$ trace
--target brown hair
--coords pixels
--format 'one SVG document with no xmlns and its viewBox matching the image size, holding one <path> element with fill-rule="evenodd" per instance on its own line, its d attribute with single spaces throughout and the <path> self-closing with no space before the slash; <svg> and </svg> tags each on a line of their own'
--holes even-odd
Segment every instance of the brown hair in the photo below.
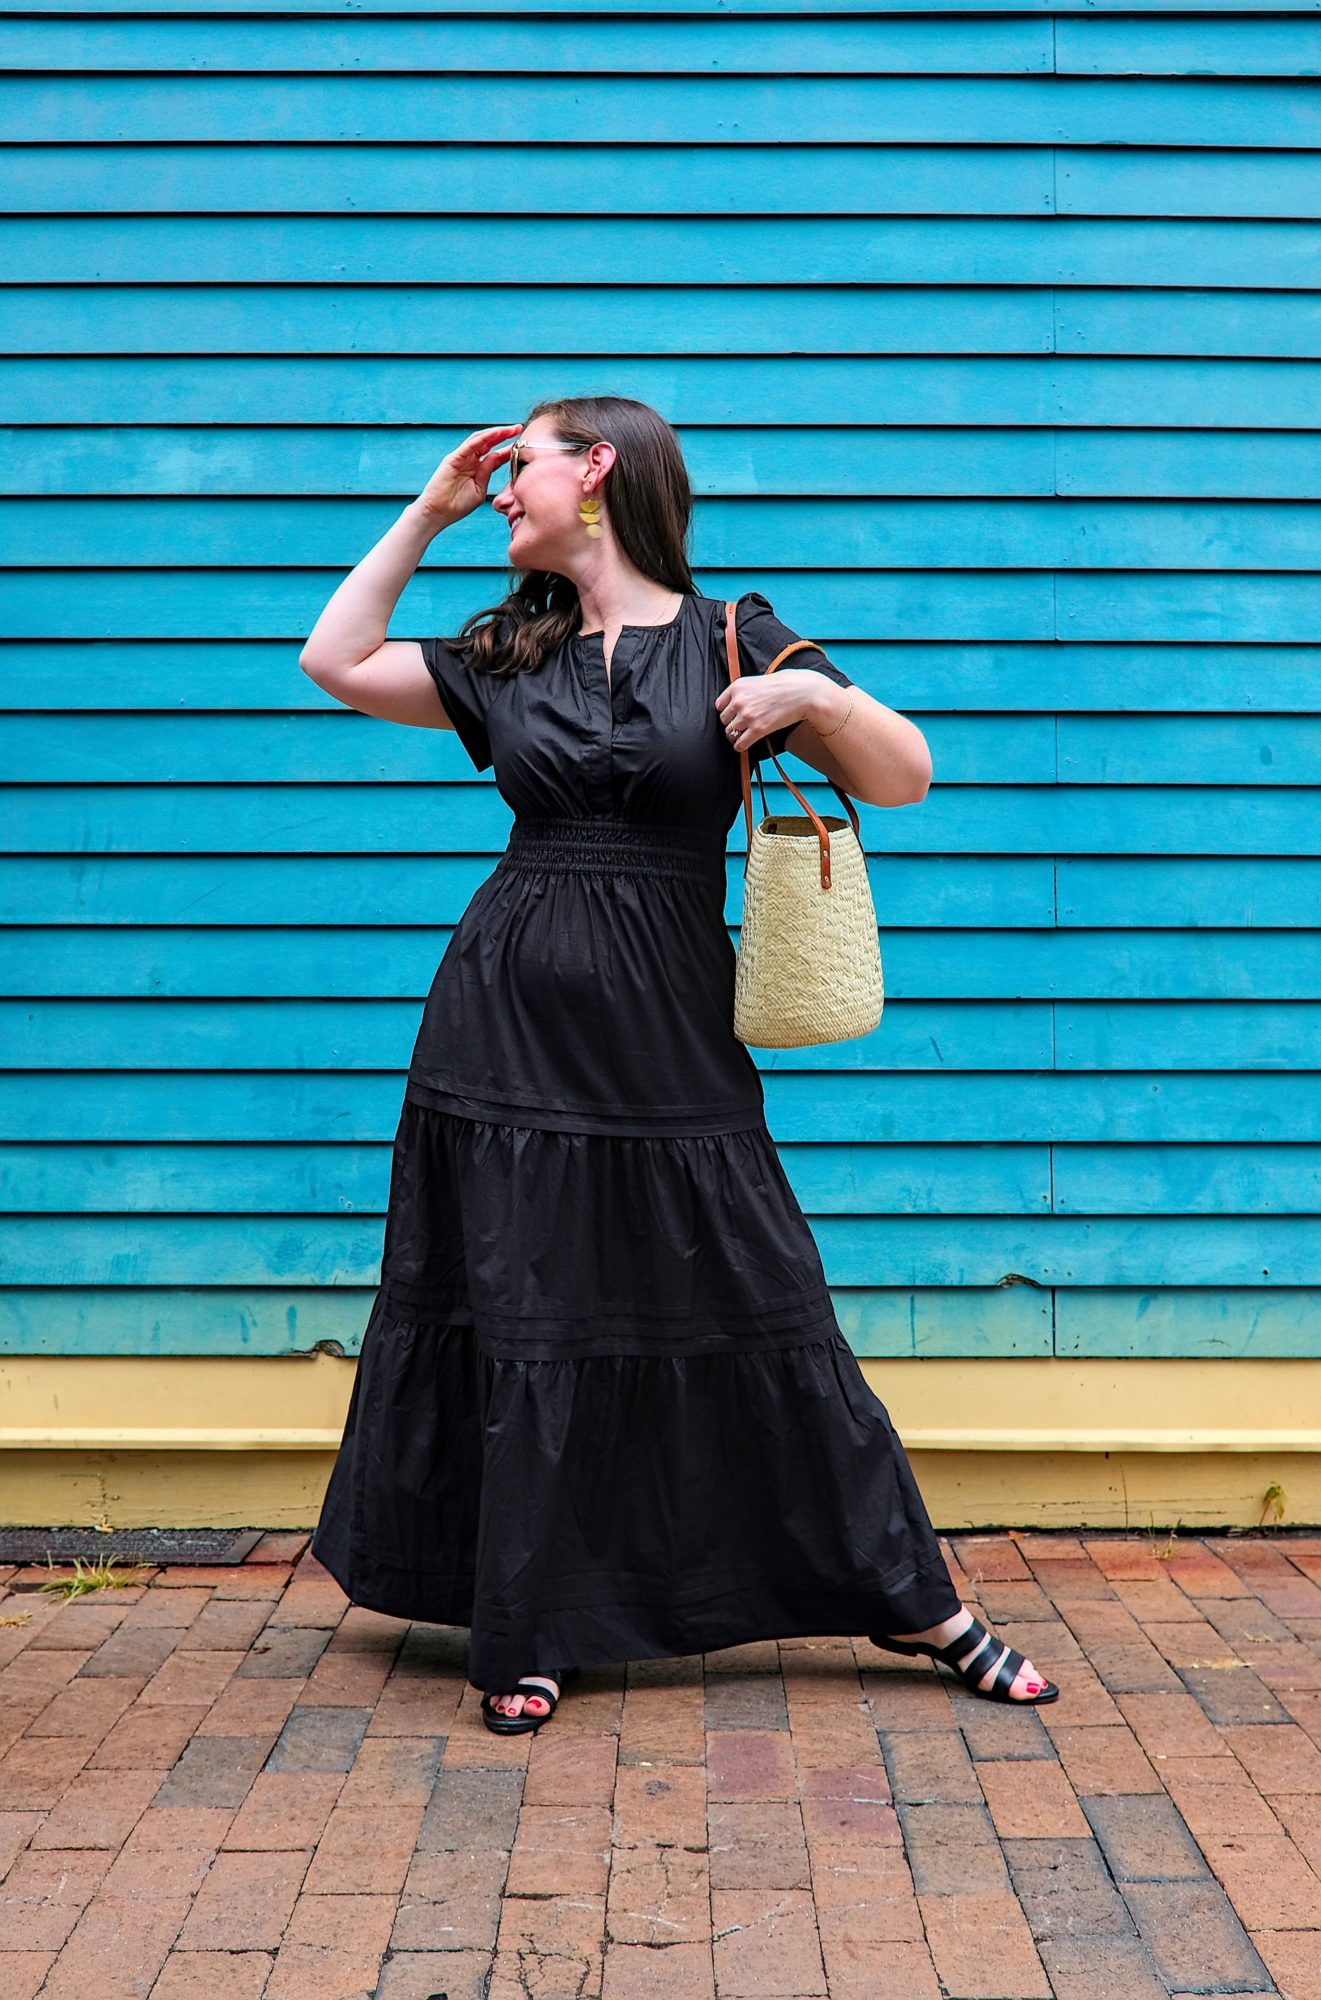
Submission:
<svg viewBox="0 0 1321 2000">
<path fill-rule="evenodd" d="M 561 440 L 574 445 L 608 441 L 616 446 L 616 458 L 596 491 L 604 493 L 613 532 L 625 554 L 638 570 L 670 589 L 688 594 L 695 589 L 686 550 L 693 498 L 677 433 L 651 405 L 624 396 L 604 395 L 549 399 L 535 405 L 523 422 L 549 415 Z M 448 645 L 467 653 L 467 667 L 505 674 L 534 669 L 577 628 L 580 621 L 580 595 L 570 579 L 554 571 L 511 569 L 518 581 L 500 603 L 472 613 Z"/>
</svg>

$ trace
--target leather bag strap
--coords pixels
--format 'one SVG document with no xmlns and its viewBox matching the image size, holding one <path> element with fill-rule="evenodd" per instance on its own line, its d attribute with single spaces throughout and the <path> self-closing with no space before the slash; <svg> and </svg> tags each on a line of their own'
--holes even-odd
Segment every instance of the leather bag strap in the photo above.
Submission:
<svg viewBox="0 0 1321 2000">
<path fill-rule="evenodd" d="M 830 888 L 830 831 L 800 790 L 787 775 L 776 753 L 770 752 L 782 780 L 797 799 L 816 830 L 820 852 L 821 884 L 823 889 Z M 725 638 L 730 684 L 740 677 L 736 628 L 736 601 L 725 601 Z M 740 749 L 741 781 L 750 854 L 753 829 L 749 752 Z M 823 651 L 816 643 L 806 639 L 796 639 L 780 651 L 764 670 L 769 675 L 793 652 L 802 648 Z M 851 798 L 834 780 L 827 779 L 843 803 L 856 837 L 861 838 L 860 819 Z M 768 813 L 764 780 L 759 761 L 758 776 L 764 813 Z"/>
</svg>

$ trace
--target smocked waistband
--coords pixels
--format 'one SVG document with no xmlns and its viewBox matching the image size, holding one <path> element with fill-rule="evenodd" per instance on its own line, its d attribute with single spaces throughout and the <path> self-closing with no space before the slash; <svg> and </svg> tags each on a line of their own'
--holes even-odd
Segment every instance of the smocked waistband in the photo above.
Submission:
<svg viewBox="0 0 1321 2000">
<path fill-rule="evenodd" d="M 726 841 L 718 832 L 684 825 L 635 821 L 606 815 L 571 818 L 517 815 L 513 821 L 507 847 L 497 866 L 501 869 L 521 868 L 574 872 L 635 874 L 696 879 L 724 880 Z"/>
</svg>

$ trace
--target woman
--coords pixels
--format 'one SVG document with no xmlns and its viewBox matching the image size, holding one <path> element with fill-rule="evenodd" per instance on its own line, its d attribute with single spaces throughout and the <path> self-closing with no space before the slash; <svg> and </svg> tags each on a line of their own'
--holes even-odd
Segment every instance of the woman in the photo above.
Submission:
<svg viewBox="0 0 1321 2000">
<path fill-rule="evenodd" d="M 959 1602 L 901 1445 L 837 1326 L 818 1251 L 765 1124 L 760 1072 L 732 1029 L 734 954 L 724 920 L 726 838 L 742 802 L 739 751 L 792 750 L 865 802 L 896 806 L 924 796 L 931 766 L 920 731 L 815 652 L 767 677 L 763 669 L 794 635 L 756 591 L 737 602 L 741 676 L 728 682 L 721 601 L 696 592 L 685 552 L 692 494 L 675 432 L 649 405 L 616 396 L 542 402 L 528 419 L 471 432 L 329 599 L 299 659 L 316 684 L 355 710 L 414 726 L 451 728 L 515 814 L 507 848 L 455 927 L 426 998 L 394 1145 L 380 1287 L 366 1328 L 343 1435 L 311 1548 L 353 1601 L 396 1616 L 470 1627 L 468 1673 L 491 1729 L 534 1730 L 554 1713 L 565 1677 L 583 1664 L 691 1654 L 773 1635 L 868 1632 L 878 1644 L 942 1658 L 993 1700 L 1050 1701 L 1059 1692 Z M 514 588 L 450 639 L 386 640 L 396 601 L 432 538 L 482 504 L 492 472 L 508 460 L 510 481 L 492 502 L 507 523 Z M 480 830 L 487 806 L 477 790 L 455 807 Z"/>
</svg>

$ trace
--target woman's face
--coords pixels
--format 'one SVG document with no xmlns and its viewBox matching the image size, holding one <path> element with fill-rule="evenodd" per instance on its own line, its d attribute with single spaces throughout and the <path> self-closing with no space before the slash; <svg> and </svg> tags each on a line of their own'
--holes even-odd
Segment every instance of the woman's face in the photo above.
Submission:
<svg viewBox="0 0 1321 2000">
<path fill-rule="evenodd" d="M 545 570 L 571 575 L 585 547 L 582 521 L 578 509 L 591 468 L 593 489 L 599 486 L 599 461 L 613 457 L 613 447 L 599 444 L 581 452 L 538 447 L 564 445 L 549 418 L 535 418 L 516 438 L 521 451 L 526 451 L 515 479 L 494 496 L 492 506 L 505 517 L 510 529 L 508 560 L 515 568 Z"/>
</svg>

